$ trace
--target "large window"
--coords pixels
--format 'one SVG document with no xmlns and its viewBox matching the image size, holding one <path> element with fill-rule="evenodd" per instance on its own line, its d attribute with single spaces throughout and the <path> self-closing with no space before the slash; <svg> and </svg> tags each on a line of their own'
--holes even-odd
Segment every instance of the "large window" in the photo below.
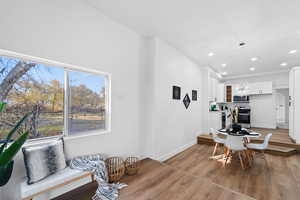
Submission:
<svg viewBox="0 0 300 200">
<path fill-rule="evenodd" d="M 105 77 L 88 73 L 78 72 L 72 71 L 68 73 L 69 79 L 70 96 L 69 103 L 69 134 L 73 135 L 85 131 L 89 131 L 101 129 L 105 129 Z"/>
<path fill-rule="evenodd" d="M 109 109 L 108 97 L 108 75 L 96 72 L 90 72 L 75 70 L 70 66 L 66 67 L 62 65 L 56 64 L 52 65 L 50 61 L 44 62 L 38 62 L 0 55 L 0 96 L 1 100 L 7 102 L 7 109 L 1 114 L 0 127 L 1 125 L 0 139 L 2 139 L 19 119 L 26 113 L 31 112 L 33 113 L 24 125 L 23 129 L 30 129 L 30 139 L 54 136 L 65 134 L 70 136 L 74 135 L 96 133 L 106 130 L 108 127 L 108 113 Z"/>
</svg>

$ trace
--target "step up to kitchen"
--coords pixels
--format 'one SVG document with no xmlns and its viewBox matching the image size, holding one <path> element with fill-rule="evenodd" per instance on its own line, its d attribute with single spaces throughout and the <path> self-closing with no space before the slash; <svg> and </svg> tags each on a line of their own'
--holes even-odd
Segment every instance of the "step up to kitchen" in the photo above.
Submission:
<svg viewBox="0 0 300 200">
<path fill-rule="evenodd" d="M 266 151 L 264 152 L 267 153 L 275 155 L 289 156 L 292 155 L 297 154 L 297 150 L 294 148 L 281 146 L 273 145 L 268 145 L 268 147 Z"/>
</svg>

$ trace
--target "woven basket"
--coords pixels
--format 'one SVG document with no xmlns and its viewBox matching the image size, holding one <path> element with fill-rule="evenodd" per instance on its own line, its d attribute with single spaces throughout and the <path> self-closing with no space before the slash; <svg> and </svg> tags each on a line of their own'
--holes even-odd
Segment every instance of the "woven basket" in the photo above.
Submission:
<svg viewBox="0 0 300 200">
<path fill-rule="evenodd" d="M 107 158 L 105 161 L 108 173 L 109 181 L 110 183 L 117 182 L 122 178 L 125 172 L 125 168 L 123 159 L 119 157 L 109 157 L 111 158 Z"/>
<path fill-rule="evenodd" d="M 126 174 L 130 175 L 134 175 L 138 173 L 140 167 L 140 163 L 139 158 L 135 157 L 128 157 L 125 161 Z"/>
</svg>

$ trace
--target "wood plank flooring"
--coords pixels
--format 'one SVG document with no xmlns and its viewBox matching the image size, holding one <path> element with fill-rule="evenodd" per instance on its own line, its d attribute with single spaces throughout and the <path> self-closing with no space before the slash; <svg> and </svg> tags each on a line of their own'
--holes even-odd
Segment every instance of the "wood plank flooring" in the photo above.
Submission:
<svg viewBox="0 0 300 200">
<path fill-rule="evenodd" d="M 300 156 L 299 154 L 288 157 L 284 157 L 271 155 L 266 154 L 266 161 L 259 156 L 255 158 L 255 162 L 253 167 L 245 170 L 242 170 L 238 162 L 234 162 L 225 168 L 221 168 L 221 163 L 215 160 L 208 159 L 211 155 L 213 150 L 213 146 L 201 144 L 202 145 L 195 145 L 163 163 L 149 159 L 143 160 L 139 174 L 135 176 L 126 176 L 121 180 L 129 185 L 120 191 L 120 200 L 197 200 L 211 199 L 212 200 L 248 200 L 252 199 L 265 200 L 298 200 L 300 196 Z M 55 199 L 56 200 L 90 200 L 96 189 L 96 184 L 92 183 Z"/>
<path fill-rule="evenodd" d="M 239 192 L 259 200 L 266 200 L 270 199 L 275 200 L 280 199 L 285 200 L 294 200 L 299 199 L 300 191 L 300 158 L 299 154 L 288 157 L 277 156 L 266 154 L 266 161 L 257 155 L 253 167 L 243 171 L 237 161 L 225 168 L 220 167 L 221 164 L 214 160 L 207 160 L 207 156 L 210 156 L 212 151 L 213 146 L 201 145 L 198 146 L 194 146 L 190 149 L 172 158 L 166 162 L 167 164 L 192 175 L 199 178 L 206 178 L 217 184 L 229 189 Z"/>
<path fill-rule="evenodd" d="M 264 139 L 265 135 L 269 134 L 267 133 L 271 133 L 273 134 L 271 138 L 270 137 L 270 141 L 274 142 L 289 143 L 293 143 L 291 139 L 288 134 L 289 134 L 289 130 L 287 129 L 275 129 L 257 128 L 252 128 L 250 129 L 256 132 L 260 133 L 263 135 L 259 138 L 262 140 Z"/>
</svg>

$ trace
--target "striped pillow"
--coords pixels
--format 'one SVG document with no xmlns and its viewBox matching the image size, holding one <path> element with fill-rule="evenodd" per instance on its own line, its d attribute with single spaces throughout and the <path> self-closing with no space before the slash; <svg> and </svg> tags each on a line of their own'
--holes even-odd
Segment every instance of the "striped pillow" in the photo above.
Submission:
<svg viewBox="0 0 300 200">
<path fill-rule="evenodd" d="M 27 184 L 32 184 L 37 182 L 62 169 L 66 168 L 66 162 L 63 147 L 63 142 L 60 138 L 60 140 L 49 142 L 51 143 L 29 146 L 22 148 L 28 181 L 27 179 Z"/>
</svg>

